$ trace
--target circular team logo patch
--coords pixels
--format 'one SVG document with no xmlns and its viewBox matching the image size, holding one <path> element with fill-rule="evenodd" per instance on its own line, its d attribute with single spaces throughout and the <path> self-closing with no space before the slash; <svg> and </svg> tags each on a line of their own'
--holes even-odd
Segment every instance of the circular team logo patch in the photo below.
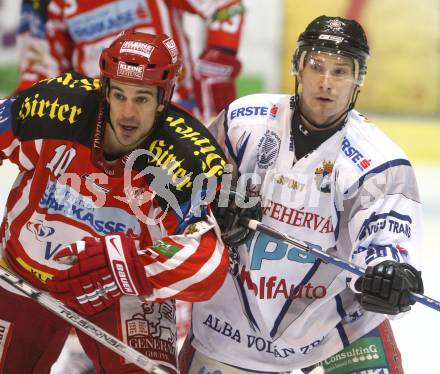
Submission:
<svg viewBox="0 0 440 374">
<path fill-rule="evenodd" d="M 266 170 L 269 166 L 273 165 L 278 156 L 279 151 L 281 142 L 279 135 L 275 132 L 268 130 L 261 139 L 258 145 L 257 150 L 257 163 L 259 167 Z"/>
</svg>

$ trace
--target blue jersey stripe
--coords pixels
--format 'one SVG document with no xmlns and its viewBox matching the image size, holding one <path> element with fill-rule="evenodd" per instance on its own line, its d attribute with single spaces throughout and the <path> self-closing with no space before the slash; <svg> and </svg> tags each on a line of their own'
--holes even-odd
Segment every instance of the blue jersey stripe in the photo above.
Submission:
<svg viewBox="0 0 440 374">
<path fill-rule="evenodd" d="M 225 136 L 225 144 L 231 156 L 237 165 L 237 158 L 233 150 L 233 148 L 230 140 L 228 134 L 228 111 L 229 107 L 225 109 L 225 115 L 223 124 L 224 128 Z"/>
<path fill-rule="evenodd" d="M 249 321 L 260 330 L 260 329 L 251 310 L 244 286 L 239 277 L 240 276 L 238 276 L 234 278 L 236 285 L 238 285 L 239 290 L 241 294 L 241 299 L 243 303 L 246 315 Z"/>
<path fill-rule="evenodd" d="M 350 343 L 345 331 L 343 327 L 341 322 L 336 325 L 336 328 L 338 332 L 344 348 L 347 347 Z"/>
<path fill-rule="evenodd" d="M 343 307 L 342 302 L 341 296 L 339 294 L 335 296 L 336 307 L 337 311 L 341 318 L 341 319 L 345 318 L 345 317 L 347 314 Z"/>
<path fill-rule="evenodd" d="M 396 160 L 391 160 L 383 164 L 378 166 L 367 173 L 361 176 L 358 181 L 357 181 L 350 187 L 346 191 L 343 195 L 351 196 L 352 193 L 360 188 L 364 184 L 365 180 L 373 176 L 373 174 L 378 174 L 390 168 L 400 166 L 412 166 L 410 162 L 406 159 L 394 159 Z"/>
<path fill-rule="evenodd" d="M 247 145 L 250 138 L 250 134 L 249 134 L 246 139 L 242 144 L 238 151 L 237 160 L 236 159 L 237 168 L 239 168 L 241 164 L 243 158 Z"/>
<path fill-rule="evenodd" d="M 273 338 L 277 333 L 279 327 L 283 319 L 287 313 L 289 309 L 292 304 L 293 300 L 292 298 L 288 298 L 284 304 L 279 314 L 276 319 L 273 327 L 269 335 Z M 307 284 L 312 277 L 316 272 L 322 262 L 321 259 L 317 259 L 313 265 L 309 270 L 301 282 L 296 286 L 294 290 L 294 294 L 298 293 L 299 288 Z"/>
</svg>

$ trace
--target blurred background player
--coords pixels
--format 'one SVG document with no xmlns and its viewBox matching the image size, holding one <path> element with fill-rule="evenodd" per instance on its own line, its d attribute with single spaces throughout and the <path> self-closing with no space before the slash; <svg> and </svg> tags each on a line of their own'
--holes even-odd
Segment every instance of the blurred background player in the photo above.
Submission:
<svg viewBox="0 0 440 374">
<path fill-rule="evenodd" d="M 153 34 L 165 33 L 173 38 L 182 54 L 183 70 L 178 82 L 173 100 L 192 111 L 205 121 L 211 119 L 236 97 L 235 79 L 241 70 L 241 64 L 237 57 L 243 21 L 244 7 L 240 0 L 209 0 L 203 1 L 189 0 L 44 0 L 23 0 L 18 40 L 21 78 L 18 87 L 19 91 L 41 79 L 50 76 L 56 76 L 72 69 L 89 77 L 99 78 L 98 60 L 101 52 L 121 30 L 131 27 Z M 197 14 L 205 20 L 205 44 L 202 52 L 196 61 L 192 58 L 189 42 L 184 29 L 183 20 L 184 13 Z"/>
<path fill-rule="evenodd" d="M 341 374 L 374 372 L 387 373 L 403 373 L 402 360 L 387 316 L 407 312 L 415 302 L 408 297 L 411 291 L 423 293 L 421 274 L 409 263 L 416 264 L 421 247 L 422 210 L 414 171 L 404 152 L 354 108 L 358 94 L 365 78 L 370 50 L 364 30 L 358 22 L 338 17 L 320 16 L 312 21 L 300 35 L 292 60 L 292 70 L 296 78 L 295 95 L 259 94 L 242 97 L 234 102 L 208 127 L 223 148 L 238 177 L 238 183 L 254 199 L 262 197 L 262 222 L 329 254 L 353 262 L 366 269 L 365 276 L 360 278 L 276 238 L 240 225 L 240 219 L 249 209 L 222 210 L 224 218 L 216 214 L 224 242 L 230 246 L 235 260 L 221 289 L 208 301 L 193 304 L 191 332 L 180 353 L 182 373 L 283 373 L 298 369 L 307 374 L 319 365 L 327 373 Z"/>
</svg>

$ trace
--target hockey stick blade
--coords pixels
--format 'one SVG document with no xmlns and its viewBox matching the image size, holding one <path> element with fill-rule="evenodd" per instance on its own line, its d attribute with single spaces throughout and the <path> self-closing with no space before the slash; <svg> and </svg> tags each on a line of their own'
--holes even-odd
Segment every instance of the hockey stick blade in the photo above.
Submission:
<svg viewBox="0 0 440 374">
<path fill-rule="evenodd" d="M 332 264 L 359 276 L 363 276 L 365 273 L 365 269 L 353 263 L 335 256 L 326 253 L 315 248 L 310 247 L 305 243 L 295 239 L 256 220 L 251 220 L 247 218 L 241 218 L 240 223 L 248 227 L 252 230 L 261 232 L 270 236 L 276 239 L 279 239 L 285 242 L 293 245 L 297 248 L 306 252 L 312 253 L 317 257 L 328 263 Z M 411 292 L 410 295 L 413 301 L 418 302 L 435 310 L 440 311 L 440 302 L 421 294 Z"/>
<path fill-rule="evenodd" d="M 0 266 L 0 278 L 24 294 L 30 297 L 41 305 L 69 323 L 76 328 L 111 350 L 142 369 L 155 374 L 169 374 L 164 369 L 160 368 L 158 363 L 142 354 L 91 322 L 67 307 L 59 301 L 45 293 L 39 290 L 8 270 Z"/>
</svg>

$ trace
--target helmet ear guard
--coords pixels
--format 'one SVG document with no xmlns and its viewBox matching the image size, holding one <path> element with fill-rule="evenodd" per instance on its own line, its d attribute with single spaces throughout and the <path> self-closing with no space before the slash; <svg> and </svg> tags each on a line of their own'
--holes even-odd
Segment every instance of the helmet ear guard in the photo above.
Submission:
<svg viewBox="0 0 440 374">
<path fill-rule="evenodd" d="M 175 84 L 181 69 L 182 61 L 176 45 L 173 39 L 164 34 L 154 35 L 136 31 L 133 27 L 120 33 L 110 46 L 102 51 L 99 62 L 103 89 L 104 94 L 107 94 L 108 84 L 108 80 L 112 79 L 128 83 L 139 85 L 149 85 L 158 87 L 158 100 L 159 104 L 167 105 L 171 99 Z"/>
</svg>

